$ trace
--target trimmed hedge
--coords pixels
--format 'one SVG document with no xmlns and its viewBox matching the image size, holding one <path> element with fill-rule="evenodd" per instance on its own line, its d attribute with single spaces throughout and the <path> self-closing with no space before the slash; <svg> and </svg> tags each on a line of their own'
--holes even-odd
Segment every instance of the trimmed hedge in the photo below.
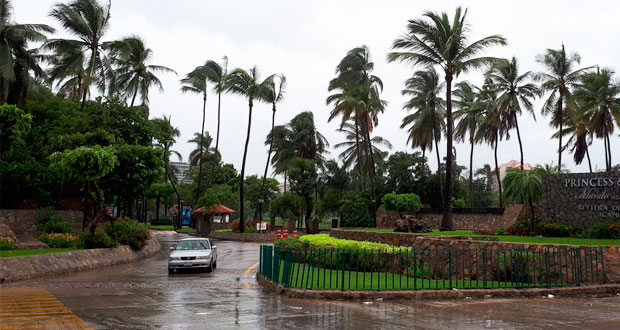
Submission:
<svg viewBox="0 0 620 330">
<path fill-rule="evenodd" d="M 151 221 L 150 219 L 150 224 L 153 225 L 159 226 L 160 225 L 170 225 L 170 227 L 173 223 L 173 220 L 171 219 L 152 219 Z"/>
</svg>

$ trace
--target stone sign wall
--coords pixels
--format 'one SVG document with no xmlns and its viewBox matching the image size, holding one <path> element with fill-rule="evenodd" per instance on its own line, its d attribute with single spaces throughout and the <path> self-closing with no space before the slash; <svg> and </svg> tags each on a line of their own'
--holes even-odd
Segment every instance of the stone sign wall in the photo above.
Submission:
<svg viewBox="0 0 620 330">
<path fill-rule="evenodd" d="M 596 222 L 611 222 L 620 220 L 620 172 L 588 173 L 546 175 L 543 180 L 543 191 L 541 205 L 541 217 L 546 221 L 566 224 L 579 228 L 584 228 Z"/>
</svg>

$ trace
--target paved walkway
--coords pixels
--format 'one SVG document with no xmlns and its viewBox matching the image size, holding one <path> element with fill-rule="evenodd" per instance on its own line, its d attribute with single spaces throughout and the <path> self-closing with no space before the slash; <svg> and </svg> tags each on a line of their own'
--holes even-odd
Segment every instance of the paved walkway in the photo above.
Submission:
<svg viewBox="0 0 620 330">
<path fill-rule="evenodd" d="M 85 329 L 90 329 L 87 323 L 74 314 L 53 295 L 46 290 L 41 288 L 9 288 L 0 290 L 0 330 L 17 329 L 70 329 L 74 330 Z"/>
</svg>

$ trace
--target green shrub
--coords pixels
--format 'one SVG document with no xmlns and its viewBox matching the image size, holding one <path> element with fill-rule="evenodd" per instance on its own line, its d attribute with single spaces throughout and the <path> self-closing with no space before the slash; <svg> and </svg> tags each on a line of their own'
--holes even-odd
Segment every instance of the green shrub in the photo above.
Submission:
<svg viewBox="0 0 620 330">
<path fill-rule="evenodd" d="M 54 215 L 47 223 L 40 225 L 40 232 L 48 234 L 56 233 L 63 234 L 70 234 L 74 232 L 74 228 L 72 224 L 63 220 L 60 216 Z"/>
<path fill-rule="evenodd" d="M 369 198 L 355 193 L 350 193 L 342 200 L 343 204 L 340 208 L 340 212 L 342 215 L 342 221 L 341 225 L 344 227 L 375 227 L 375 221 L 371 211 L 372 203 Z"/>
<path fill-rule="evenodd" d="M 0 239 L 0 250 L 13 250 L 17 249 L 17 248 L 16 244 L 12 241 L 7 239 Z"/>
<path fill-rule="evenodd" d="M 533 277 L 531 271 L 536 268 L 538 258 L 534 254 L 515 252 L 498 256 L 497 266 L 493 265 L 493 272 L 497 281 L 509 281 L 523 283 L 532 283 Z"/>
<path fill-rule="evenodd" d="M 37 220 L 37 225 L 43 225 L 48 223 L 52 218 L 52 217 L 57 216 L 57 215 L 52 208 L 42 208 L 37 210 L 37 215 L 36 222 Z"/>
<path fill-rule="evenodd" d="M 86 249 L 107 248 L 112 248 L 118 246 L 110 237 L 103 228 L 99 228 L 93 234 L 89 231 L 83 231 L 79 236 L 78 243 L 78 247 Z"/>
<path fill-rule="evenodd" d="M 51 248 L 74 248 L 78 246 L 78 236 L 73 234 L 57 233 L 52 233 L 50 234 L 45 234 L 41 235 L 39 239 L 46 244 Z"/>
<path fill-rule="evenodd" d="M 455 199 L 457 198 L 452 197 L 451 202 L 453 208 L 458 209 L 468 208 L 468 205 L 465 199 L 463 198 Z"/>
<path fill-rule="evenodd" d="M 153 225 L 158 225 L 156 226 L 163 225 L 167 225 L 171 226 L 173 223 L 172 219 L 152 219 L 151 221 L 150 219 L 150 224 Z"/>
<path fill-rule="evenodd" d="M 498 230 L 496 230 L 494 235 L 499 236 L 504 236 L 508 235 L 508 232 L 506 230 L 500 229 Z"/>
<path fill-rule="evenodd" d="M 391 193 L 385 195 L 382 199 L 382 203 L 386 210 L 391 211 L 398 212 L 401 217 L 403 213 L 412 215 L 418 213 L 421 207 L 421 201 L 418 195 L 414 194 L 401 194 Z"/>
<path fill-rule="evenodd" d="M 274 246 L 278 247 L 282 249 L 304 250 L 310 248 L 310 243 L 305 240 L 301 241 L 299 237 L 295 238 L 292 238 L 282 239 L 275 241 Z"/>
<path fill-rule="evenodd" d="M 620 239 L 620 223 L 615 223 L 601 222 L 603 223 L 598 223 L 591 226 L 582 232 L 581 236 L 584 238 L 597 239 Z"/>
<path fill-rule="evenodd" d="M 553 223 L 548 224 L 543 224 L 538 226 L 538 230 L 541 235 L 547 237 L 572 237 L 575 232 L 575 228 L 571 226 L 561 224 Z"/>
<path fill-rule="evenodd" d="M 537 234 L 538 228 L 537 224 L 534 225 L 534 228 L 532 228 L 532 224 L 530 221 L 526 220 L 521 220 L 512 225 L 507 231 L 508 235 L 523 236 L 533 236 Z"/>
<path fill-rule="evenodd" d="M 124 245 L 128 245 L 134 249 L 142 249 L 146 244 L 150 236 L 149 232 L 144 225 L 132 220 L 124 220 L 120 221 L 116 221 L 113 225 L 106 225 L 104 229 L 108 236 L 116 243 Z"/>
</svg>

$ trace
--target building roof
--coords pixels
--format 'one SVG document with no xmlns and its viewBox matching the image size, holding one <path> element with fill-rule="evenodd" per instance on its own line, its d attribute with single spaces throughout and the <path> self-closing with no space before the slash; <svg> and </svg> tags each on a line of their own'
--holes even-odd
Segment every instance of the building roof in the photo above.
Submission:
<svg viewBox="0 0 620 330">
<path fill-rule="evenodd" d="M 521 167 L 521 163 L 517 161 L 513 160 L 512 161 L 499 165 L 500 170 L 501 169 L 503 168 L 510 169 L 520 169 Z M 523 165 L 525 171 L 530 171 L 535 169 L 536 168 L 527 163 L 524 163 L 524 167 Z"/>
<path fill-rule="evenodd" d="M 215 204 L 217 205 L 211 205 L 210 207 L 206 208 L 207 207 L 202 207 L 194 211 L 195 215 L 196 214 L 202 215 L 205 211 L 205 210 L 210 214 L 233 214 L 237 212 L 225 206 L 220 204 Z"/>
</svg>

